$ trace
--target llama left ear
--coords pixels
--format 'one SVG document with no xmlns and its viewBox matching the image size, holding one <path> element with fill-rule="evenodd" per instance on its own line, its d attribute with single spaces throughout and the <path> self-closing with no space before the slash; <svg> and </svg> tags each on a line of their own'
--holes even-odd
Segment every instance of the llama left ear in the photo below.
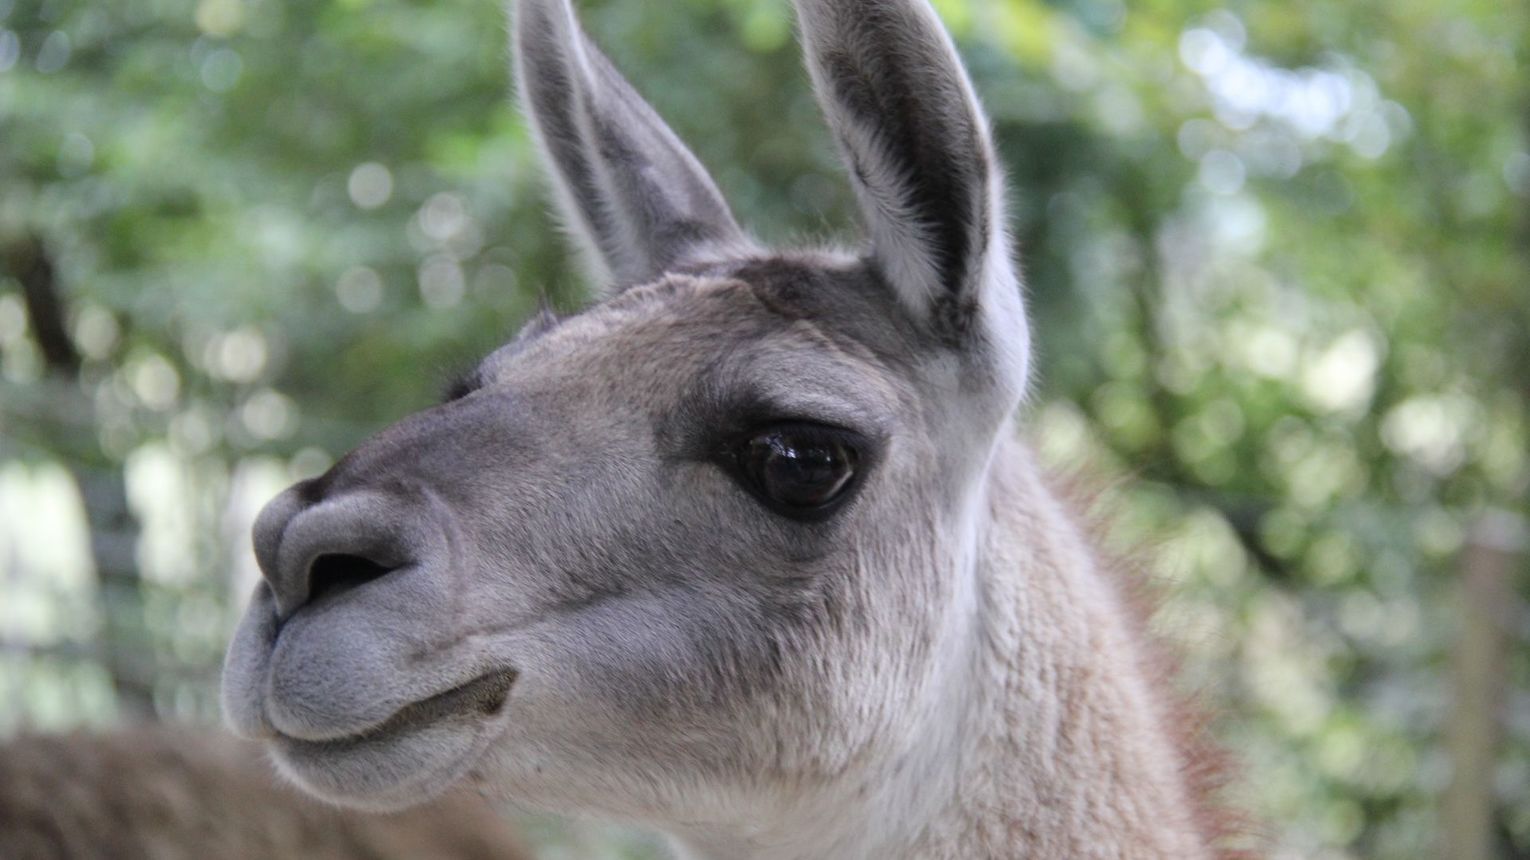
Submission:
<svg viewBox="0 0 1530 860">
<path fill-rule="evenodd" d="M 571 231 L 586 251 L 586 260 L 612 290 L 650 281 L 679 266 L 715 255 L 740 252 L 752 248 L 710 176 L 688 148 L 587 37 L 577 21 L 570 0 L 514 0 L 513 44 L 522 101 L 547 162 L 552 166 L 557 202 Z"/>
<path fill-rule="evenodd" d="M 796 0 L 808 63 L 818 96 L 844 158 L 872 240 L 872 257 L 909 312 L 955 344 L 969 339 L 979 318 L 986 316 L 1005 331 L 990 332 L 1003 340 L 1025 342 L 1024 319 L 1004 221 L 1003 182 L 987 123 L 953 43 L 927 0 Z M 988 312 L 1002 309 L 1001 320 Z"/>
</svg>

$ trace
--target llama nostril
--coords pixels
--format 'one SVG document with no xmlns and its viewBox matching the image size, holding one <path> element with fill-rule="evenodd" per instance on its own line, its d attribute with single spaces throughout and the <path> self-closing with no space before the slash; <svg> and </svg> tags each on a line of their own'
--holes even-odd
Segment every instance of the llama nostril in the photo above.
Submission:
<svg viewBox="0 0 1530 860">
<path fill-rule="evenodd" d="M 314 560 L 309 569 L 309 603 L 315 603 L 329 596 L 342 594 L 380 578 L 397 569 L 358 555 L 337 553 L 321 555 Z"/>
<path fill-rule="evenodd" d="M 419 517 L 410 502 L 388 493 L 359 490 L 326 499 L 315 506 L 307 503 L 297 488 L 279 495 L 257 519 L 254 537 L 257 559 L 272 590 L 279 619 L 284 621 L 312 601 L 334 599 L 402 568 L 412 568 L 424 560 L 422 553 L 432 552 L 429 534 L 418 525 Z"/>
</svg>

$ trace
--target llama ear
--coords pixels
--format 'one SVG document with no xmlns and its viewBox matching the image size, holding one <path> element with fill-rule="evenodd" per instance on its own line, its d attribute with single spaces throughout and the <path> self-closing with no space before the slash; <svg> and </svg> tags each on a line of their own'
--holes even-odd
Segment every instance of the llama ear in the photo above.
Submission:
<svg viewBox="0 0 1530 860">
<path fill-rule="evenodd" d="M 1004 307 L 1003 339 L 1024 341 L 1024 320 L 1004 222 L 1003 185 L 987 123 L 952 41 L 927 0 L 797 0 L 803 41 L 814 86 L 845 161 L 871 237 L 873 260 L 909 310 L 951 341 L 963 340 L 986 303 Z M 1006 291 L 1014 296 L 986 295 Z"/>
<path fill-rule="evenodd" d="M 568 0 L 517 0 L 513 16 L 513 47 L 521 100 L 547 162 L 553 167 L 555 194 L 567 224 L 582 244 L 597 274 L 617 288 L 650 281 L 673 267 L 724 250 L 750 246 L 716 186 L 699 162 L 651 107 L 633 89 L 582 31 Z"/>
</svg>

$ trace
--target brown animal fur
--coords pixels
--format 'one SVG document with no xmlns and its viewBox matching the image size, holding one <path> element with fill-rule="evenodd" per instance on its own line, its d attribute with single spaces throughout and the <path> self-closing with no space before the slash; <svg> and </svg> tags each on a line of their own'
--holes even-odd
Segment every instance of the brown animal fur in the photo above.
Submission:
<svg viewBox="0 0 1530 860">
<path fill-rule="evenodd" d="M 1235 758 L 1214 738 L 1213 729 L 1218 713 L 1205 696 L 1182 690 L 1183 655 L 1150 628 L 1169 595 L 1167 586 L 1155 577 L 1146 564 L 1158 548 L 1152 545 L 1112 551 L 1110 534 L 1123 482 L 1103 481 L 1082 468 L 1063 471 L 1047 470 L 1047 480 L 1059 499 L 1086 532 L 1098 564 L 1121 599 L 1133 637 L 1141 647 L 1138 658 L 1157 696 L 1168 738 L 1178 752 L 1194 822 L 1220 860 L 1254 860 L 1264 855 L 1265 836 L 1253 819 L 1226 796 L 1238 773 Z"/>
<path fill-rule="evenodd" d="M 150 727 L 103 734 L 23 735 L 0 746 L 0 858 L 7 860 L 168 860 L 300 858 L 307 860 L 398 860 L 530 860 L 512 831 L 476 796 L 462 793 L 400 815 L 371 815 L 329 807 L 279 782 L 256 746 L 214 732 L 180 727 Z"/>
</svg>

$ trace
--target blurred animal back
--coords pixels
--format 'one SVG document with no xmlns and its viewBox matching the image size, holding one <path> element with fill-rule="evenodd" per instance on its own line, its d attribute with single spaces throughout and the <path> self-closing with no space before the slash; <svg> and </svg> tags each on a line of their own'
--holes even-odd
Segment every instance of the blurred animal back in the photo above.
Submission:
<svg viewBox="0 0 1530 860">
<path fill-rule="evenodd" d="M 478 795 L 461 791 L 431 804 L 393 815 L 366 814 L 327 806 L 282 783 L 256 746 L 201 727 L 156 726 L 107 732 L 60 735 L 23 734 L 0 745 L 0 859 L 11 860 L 171 860 L 299 858 L 306 860 L 384 860 L 423 858 L 446 860 L 531 860 L 512 828 Z"/>
</svg>

